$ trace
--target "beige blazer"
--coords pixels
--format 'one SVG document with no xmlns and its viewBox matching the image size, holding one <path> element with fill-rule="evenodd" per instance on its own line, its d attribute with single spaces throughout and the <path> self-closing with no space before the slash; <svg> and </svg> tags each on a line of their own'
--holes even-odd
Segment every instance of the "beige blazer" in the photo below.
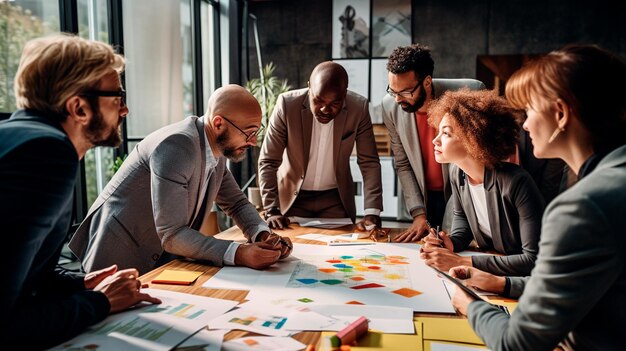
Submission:
<svg viewBox="0 0 626 351">
<path fill-rule="evenodd" d="M 308 87 L 281 94 L 278 98 L 259 157 L 259 182 L 264 209 L 279 207 L 284 214 L 292 206 L 302 185 L 307 170 L 311 140 L 313 116 L 309 103 Z M 333 162 L 341 200 L 346 211 L 354 221 L 356 217 L 354 185 L 349 163 L 349 159 L 356 144 L 357 159 L 364 181 L 364 208 L 374 208 L 382 210 L 382 195 L 381 168 L 373 134 L 367 99 L 349 90 L 343 107 L 335 119 L 333 137 L 334 158 L 328 162 Z"/>
</svg>

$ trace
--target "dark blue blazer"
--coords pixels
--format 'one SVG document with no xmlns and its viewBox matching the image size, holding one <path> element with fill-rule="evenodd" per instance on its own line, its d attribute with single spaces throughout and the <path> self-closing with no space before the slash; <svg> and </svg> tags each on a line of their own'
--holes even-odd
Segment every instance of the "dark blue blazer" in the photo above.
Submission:
<svg viewBox="0 0 626 351">
<path fill-rule="evenodd" d="M 0 231 L 3 243 L 0 265 L 5 273 L 0 288 L 0 338 L 6 345 L 10 343 L 24 345 L 28 348 L 39 349 L 54 346 L 78 334 L 85 328 L 104 319 L 110 310 L 110 305 L 104 293 L 85 290 L 83 277 L 63 274 L 55 269 L 69 228 L 72 210 L 72 195 L 75 184 L 79 161 L 76 150 L 60 125 L 31 110 L 18 110 L 7 120 L 0 122 Z"/>
</svg>

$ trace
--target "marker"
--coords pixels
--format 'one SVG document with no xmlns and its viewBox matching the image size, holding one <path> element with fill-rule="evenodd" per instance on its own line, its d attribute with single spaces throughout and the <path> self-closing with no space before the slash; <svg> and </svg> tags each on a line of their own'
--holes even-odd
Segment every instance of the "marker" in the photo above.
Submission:
<svg viewBox="0 0 626 351">
<path fill-rule="evenodd" d="M 336 336 L 340 341 L 340 345 L 349 345 L 355 342 L 358 338 L 367 333 L 368 329 L 368 319 L 362 316 L 355 321 L 337 333 Z"/>
<path fill-rule="evenodd" d="M 358 241 L 329 241 L 328 244 L 328 246 L 339 246 L 358 245 L 374 245 L 375 243 L 376 242 Z"/>
</svg>

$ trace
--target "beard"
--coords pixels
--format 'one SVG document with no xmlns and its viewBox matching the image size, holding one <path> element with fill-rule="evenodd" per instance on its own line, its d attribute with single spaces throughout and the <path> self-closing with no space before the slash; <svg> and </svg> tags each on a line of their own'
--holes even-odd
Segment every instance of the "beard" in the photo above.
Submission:
<svg viewBox="0 0 626 351">
<path fill-rule="evenodd" d="M 121 117 L 115 127 L 110 127 L 105 124 L 103 116 L 98 109 L 92 109 L 96 111 L 86 128 L 86 135 L 89 141 L 95 146 L 101 146 L 116 147 L 120 145 L 122 141 L 120 127 Z"/>
<path fill-rule="evenodd" d="M 220 135 L 216 137 L 216 145 L 219 151 L 227 158 L 231 161 L 236 162 L 241 162 L 245 158 L 246 154 L 245 152 L 238 154 L 237 153 L 238 148 L 235 148 L 229 145 L 228 141 L 230 140 L 230 131 L 226 128 L 225 132 Z"/>
<path fill-rule="evenodd" d="M 422 93 L 414 103 L 412 104 L 407 103 L 407 106 L 402 106 L 401 104 L 401 108 L 405 111 L 411 113 L 417 112 L 424 104 L 426 99 L 426 94 L 422 91 L 422 87 L 421 85 L 418 91 L 418 92 Z"/>
</svg>

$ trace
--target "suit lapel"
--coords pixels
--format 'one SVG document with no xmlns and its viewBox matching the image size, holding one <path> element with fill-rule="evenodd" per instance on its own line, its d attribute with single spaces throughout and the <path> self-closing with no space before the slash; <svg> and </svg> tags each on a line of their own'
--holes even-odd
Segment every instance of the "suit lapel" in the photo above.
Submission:
<svg viewBox="0 0 626 351">
<path fill-rule="evenodd" d="M 312 125 L 314 117 L 310 108 L 308 96 L 308 91 L 304 96 L 303 107 L 301 113 L 301 121 L 302 141 L 303 139 L 302 148 L 302 155 L 304 170 L 305 175 L 307 170 L 311 144 Z"/>
<path fill-rule="evenodd" d="M 204 198 L 202 187 L 204 181 L 207 176 L 205 173 L 206 165 L 206 152 L 207 146 L 205 142 L 205 133 L 203 120 L 200 118 L 196 118 L 195 123 L 196 128 L 199 135 L 200 155 L 199 154 L 201 161 L 200 174 L 198 178 L 198 182 L 195 206 L 194 210 L 194 214 L 190 221 L 190 224 L 194 222 L 196 217 L 197 217 Z M 208 192 L 208 186 L 207 189 Z"/>
<path fill-rule="evenodd" d="M 338 161 L 340 157 L 340 149 L 342 137 L 344 134 L 344 130 L 346 123 L 347 115 L 347 111 L 344 101 L 344 106 L 339 114 L 334 118 L 333 135 L 332 134 L 333 142 L 333 162 L 335 170 L 335 173 L 337 173 L 338 166 Z"/>
<path fill-rule="evenodd" d="M 501 234 L 500 236 L 501 231 L 500 214 L 501 214 L 500 207 L 500 192 L 496 183 L 496 179 L 497 171 L 485 169 L 484 181 L 484 185 L 487 205 L 487 209 L 493 245 L 495 250 L 499 252 L 505 252 L 502 241 Z"/>
</svg>

